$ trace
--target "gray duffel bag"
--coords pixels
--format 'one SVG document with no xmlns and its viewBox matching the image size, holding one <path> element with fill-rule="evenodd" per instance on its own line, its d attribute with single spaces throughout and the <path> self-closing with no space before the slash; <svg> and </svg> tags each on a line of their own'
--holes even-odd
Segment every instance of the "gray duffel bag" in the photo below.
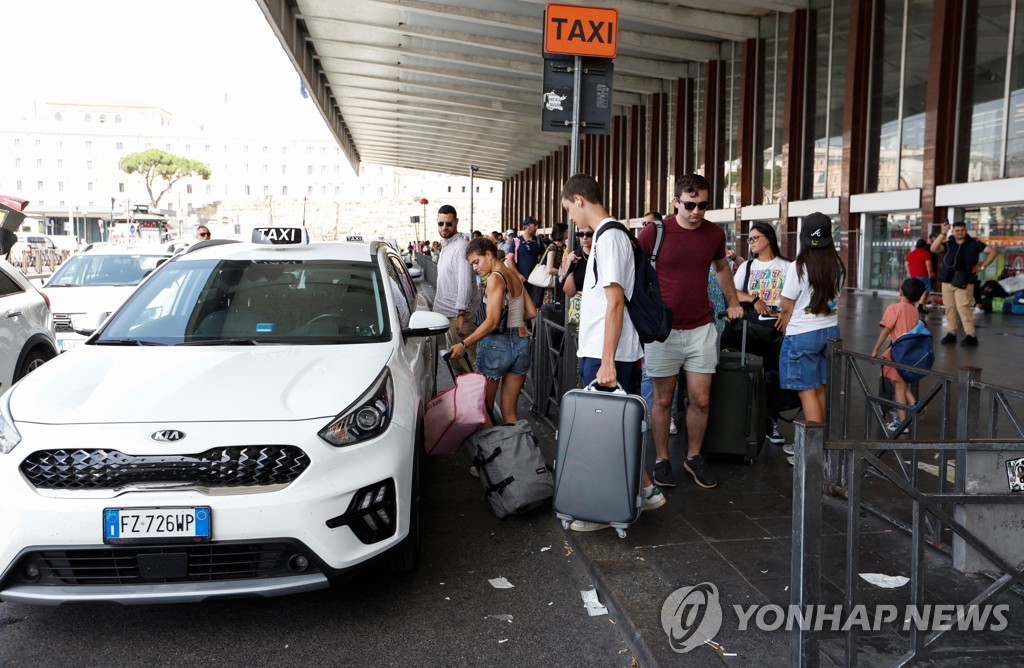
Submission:
<svg viewBox="0 0 1024 668">
<path fill-rule="evenodd" d="M 499 426 L 477 432 L 470 439 L 473 455 L 473 463 L 477 468 L 486 496 L 498 518 L 525 512 L 549 502 L 553 494 L 553 479 L 551 470 L 546 463 L 527 420 L 521 420 L 511 425 Z"/>
</svg>

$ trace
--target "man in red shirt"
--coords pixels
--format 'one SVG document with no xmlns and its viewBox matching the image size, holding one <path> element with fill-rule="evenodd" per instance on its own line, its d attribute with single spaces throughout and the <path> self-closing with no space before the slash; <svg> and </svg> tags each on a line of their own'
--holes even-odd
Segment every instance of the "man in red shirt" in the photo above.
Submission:
<svg viewBox="0 0 1024 668">
<path fill-rule="evenodd" d="M 909 277 L 918 279 L 925 285 L 925 292 L 917 304 L 919 312 L 923 313 L 932 289 L 931 278 L 933 274 L 932 257 L 927 240 L 919 239 L 914 250 L 910 251 L 905 258 L 905 266 Z"/>
<path fill-rule="evenodd" d="M 713 488 L 717 485 L 700 452 L 707 425 L 711 382 L 718 360 L 718 338 L 707 290 L 708 268 L 713 265 L 727 304 L 729 319 L 744 317 L 726 258 L 725 234 L 719 226 L 704 221 L 704 214 L 710 203 L 708 181 L 700 174 L 688 174 L 677 180 L 673 202 L 678 214 L 664 219 L 664 238 L 655 260 L 662 297 L 673 313 L 673 330 L 665 343 L 651 342 L 644 349 L 647 372 L 654 382 L 654 404 L 652 408 L 652 429 L 656 452 L 654 482 L 663 487 L 674 487 L 675 483 L 668 457 L 669 424 L 672 399 L 680 369 L 684 371 L 689 402 L 686 414 L 688 453 L 683 465 L 700 487 Z M 656 237 L 656 226 L 652 224 L 641 230 L 638 241 L 645 253 L 651 255 Z"/>
</svg>

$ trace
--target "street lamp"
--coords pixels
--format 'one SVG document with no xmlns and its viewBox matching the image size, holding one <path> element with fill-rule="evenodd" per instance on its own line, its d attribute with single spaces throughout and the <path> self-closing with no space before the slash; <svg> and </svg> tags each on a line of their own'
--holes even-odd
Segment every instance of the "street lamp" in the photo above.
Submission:
<svg viewBox="0 0 1024 668">
<path fill-rule="evenodd" d="M 470 173 L 470 193 L 469 216 L 469 227 L 470 235 L 472 235 L 474 228 L 473 206 L 474 196 L 474 175 L 479 169 L 479 167 L 471 164 L 469 167 Z"/>
<path fill-rule="evenodd" d="M 423 224 L 423 240 L 426 241 L 427 239 L 427 222 L 426 207 L 429 203 L 429 200 L 426 198 L 420 198 L 419 202 L 423 207 L 423 216 L 422 220 Z"/>
</svg>

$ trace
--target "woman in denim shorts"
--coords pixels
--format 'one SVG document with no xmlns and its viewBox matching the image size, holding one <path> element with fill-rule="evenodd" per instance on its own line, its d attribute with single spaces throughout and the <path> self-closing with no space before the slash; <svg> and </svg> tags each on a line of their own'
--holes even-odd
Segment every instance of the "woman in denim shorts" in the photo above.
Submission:
<svg viewBox="0 0 1024 668">
<path fill-rule="evenodd" d="M 780 386 L 798 391 L 805 420 L 820 423 L 825 422 L 825 388 L 827 361 L 826 353 L 827 341 L 840 335 L 837 316 L 838 298 L 844 281 L 845 267 L 834 247 L 831 218 L 820 213 L 813 213 L 804 219 L 800 234 L 801 250 L 791 270 L 787 272 L 782 290 L 782 305 L 777 327 L 784 335 L 780 356 Z"/>
<path fill-rule="evenodd" d="M 524 287 L 516 272 L 506 267 L 498 258 L 498 249 L 491 239 L 483 237 L 471 240 L 467 247 L 466 256 L 475 273 L 484 280 L 485 290 L 484 304 L 486 315 L 471 334 L 451 348 L 451 359 L 458 359 L 465 355 L 466 347 L 477 343 L 477 370 L 487 377 L 487 406 L 492 406 L 500 388 L 501 393 L 500 404 L 502 419 L 507 423 L 518 422 L 517 403 L 531 363 L 529 331 L 524 324 L 536 317 L 536 307 L 531 299 L 524 299 Z M 487 427 L 492 426 L 488 417 Z"/>
</svg>

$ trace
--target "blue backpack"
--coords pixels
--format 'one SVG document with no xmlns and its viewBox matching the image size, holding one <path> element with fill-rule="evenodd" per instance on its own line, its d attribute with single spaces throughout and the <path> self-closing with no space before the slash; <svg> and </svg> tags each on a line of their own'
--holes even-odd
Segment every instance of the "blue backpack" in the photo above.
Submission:
<svg viewBox="0 0 1024 668">
<path fill-rule="evenodd" d="M 665 342 L 672 330 L 672 311 L 662 300 L 658 278 L 653 264 L 660 246 L 662 231 L 659 227 L 656 244 L 650 261 L 635 240 L 622 223 L 610 222 L 600 227 L 594 238 L 595 246 L 600 235 L 607 229 L 616 229 L 627 235 L 633 250 L 635 275 L 633 294 L 626 296 L 626 305 L 630 320 L 638 334 L 641 344 L 646 344 L 654 341 Z M 595 261 L 594 266 L 595 283 L 597 280 L 597 266 Z"/>
<path fill-rule="evenodd" d="M 892 361 L 926 370 L 932 369 L 935 358 L 932 334 L 924 322 L 919 321 L 913 329 L 894 340 L 890 347 Z M 908 383 L 919 381 L 925 374 L 902 370 L 897 370 L 900 376 Z"/>
</svg>

